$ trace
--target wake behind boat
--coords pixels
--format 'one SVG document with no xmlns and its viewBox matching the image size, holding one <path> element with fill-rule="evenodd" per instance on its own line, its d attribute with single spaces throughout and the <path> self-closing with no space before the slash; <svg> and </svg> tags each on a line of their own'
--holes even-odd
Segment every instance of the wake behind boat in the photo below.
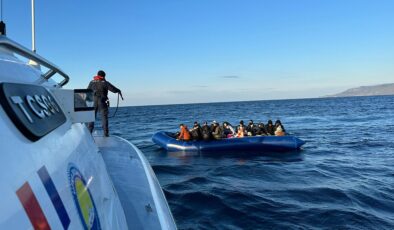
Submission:
<svg viewBox="0 0 394 230">
<path fill-rule="evenodd" d="M 169 132 L 160 131 L 153 135 L 152 140 L 155 143 L 168 151 L 197 151 L 201 152 L 222 151 L 241 151 L 248 150 L 281 151 L 299 150 L 306 142 L 294 136 L 286 135 L 288 136 L 254 136 L 239 138 L 225 138 L 218 140 L 202 140 L 184 141 L 176 139 L 176 134 Z"/>
</svg>

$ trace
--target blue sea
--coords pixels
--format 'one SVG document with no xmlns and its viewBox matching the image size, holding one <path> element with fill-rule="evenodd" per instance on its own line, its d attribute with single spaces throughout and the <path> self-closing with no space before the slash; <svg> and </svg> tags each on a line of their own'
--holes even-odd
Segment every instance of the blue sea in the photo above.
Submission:
<svg viewBox="0 0 394 230">
<path fill-rule="evenodd" d="M 130 141 L 141 149 L 151 164 L 164 191 L 179 229 L 394 229 L 394 96 L 330 98 L 219 103 L 152 106 L 120 107 L 115 117 L 110 120 L 110 135 L 118 135 Z M 151 138 L 154 133 L 160 130 L 177 131 L 180 123 L 185 123 L 190 127 L 194 121 L 228 121 L 235 125 L 241 120 L 248 121 L 250 118 L 256 122 L 280 119 L 288 132 L 307 142 L 301 151 L 291 152 L 215 153 L 206 154 L 177 152 L 168 153 L 152 143 Z"/>
</svg>

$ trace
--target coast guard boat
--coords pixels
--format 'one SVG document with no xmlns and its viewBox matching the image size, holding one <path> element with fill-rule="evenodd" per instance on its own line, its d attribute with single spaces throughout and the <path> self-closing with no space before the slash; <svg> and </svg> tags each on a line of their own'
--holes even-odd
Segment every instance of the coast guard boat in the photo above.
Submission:
<svg viewBox="0 0 394 230">
<path fill-rule="evenodd" d="M 92 106 L 92 92 L 87 90 L 69 90 L 61 88 L 69 82 L 69 76 L 56 66 L 42 57 L 7 38 L 3 31 L 0 36 L 0 158 L 3 165 L 0 170 L 1 193 L 0 200 L 0 229 L 176 229 L 175 223 L 162 190 L 153 171 L 145 157 L 134 145 L 119 137 L 93 137 L 82 122 L 94 121 L 94 110 Z M 55 81 L 53 75 L 62 78 L 60 82 Z"/>
</svg>

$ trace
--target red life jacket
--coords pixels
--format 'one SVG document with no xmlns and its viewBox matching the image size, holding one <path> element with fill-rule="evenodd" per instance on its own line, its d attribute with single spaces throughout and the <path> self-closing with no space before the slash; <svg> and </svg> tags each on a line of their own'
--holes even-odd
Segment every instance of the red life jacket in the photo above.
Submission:
<svg viewBox="0 0 394 230">
<path fill-rule="evenodd" d="M 105 77 L 97 75 L 98 76 L 94 76 L 93 80 L 101 80 L 99 81 L 105 80 Z"/>
</svg>

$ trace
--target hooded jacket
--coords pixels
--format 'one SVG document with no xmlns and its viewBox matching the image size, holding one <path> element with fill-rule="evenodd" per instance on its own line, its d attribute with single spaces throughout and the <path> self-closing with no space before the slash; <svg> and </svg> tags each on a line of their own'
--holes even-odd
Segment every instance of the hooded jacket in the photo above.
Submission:
<svg viewBox="0 0 394 230">
<path fill-rule="evenodd" d="M 190 131 L 191 137 L 192 135 L 193 140 L 200 140 L 202 137 L 202 130 L 200 125 L 195 125 Z"/>
<path fill-rule="evenodd" d="M 212 135 L 214 139 L 221 139 L 223 135 L 223 131 L 221 127 L 218 123 L 214 123 L 213 126 L 213 128 Z"/>
<path fill-rule="evenodd" d="M 275 127 L 271 124 L 267 124 L 266 127 L 267 134 L 272 135 L 274 135 Z"/>
<path fill-rule="evenodd" d="M 263 123 L 260 123 L 258 126 L 256 133 L 256 135 L 267 135 L 267 132 Z"/>
<path fill-rule="evenodd" d="M 211 138 L 211 130 L 209 126 L 204 124 L 202 127 L 202 138 L 205 140 L 210 140 Z"/>
</svg>

